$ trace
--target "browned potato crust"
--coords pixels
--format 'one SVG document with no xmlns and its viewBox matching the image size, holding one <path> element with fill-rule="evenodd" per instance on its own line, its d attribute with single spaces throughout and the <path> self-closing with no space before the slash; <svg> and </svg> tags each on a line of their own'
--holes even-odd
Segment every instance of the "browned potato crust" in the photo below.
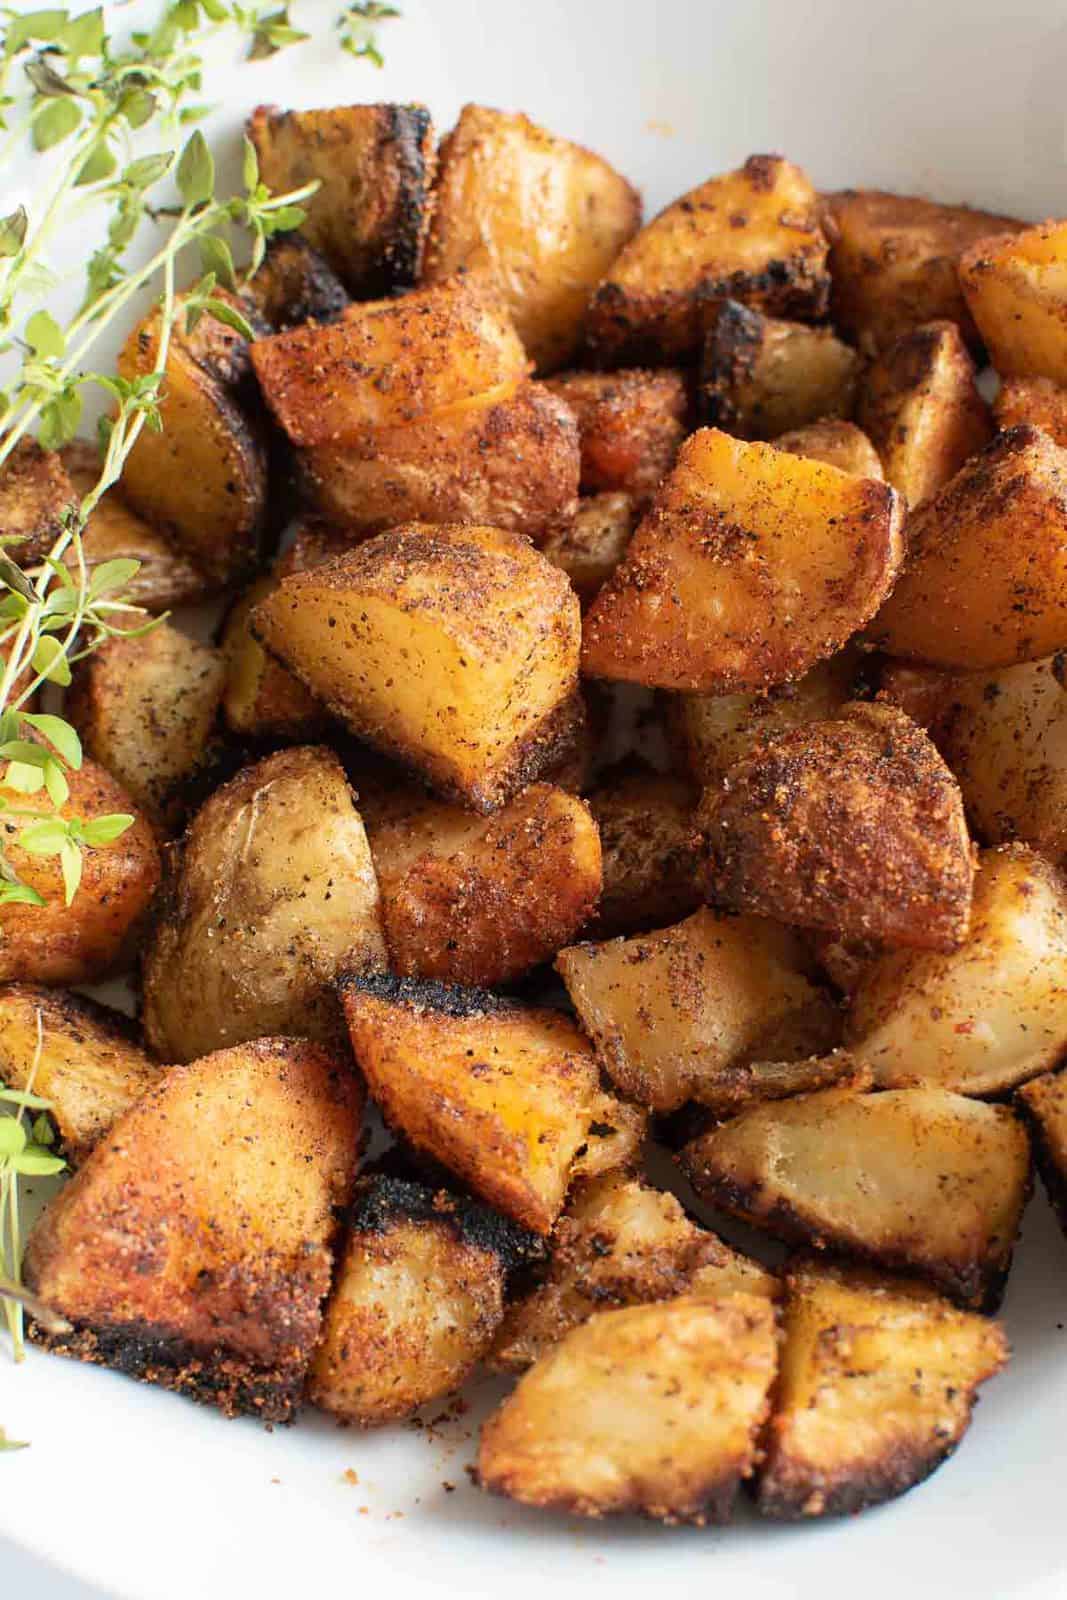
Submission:
<svg viewBox="0 0 1067 1600">
<path fill-rule="evenodd" d="M 583 606 L 589 604 L 625 554 L 638 519 L 638 510 L 630 494 L 604 493 L 581 498 L 571 520 L 561 520 L 540 543 L 542 554 L 566 573 Z"/>
<path fill-rule="evenodd" d="M 323 254 L 351 294 L 362 299 L 388 294 L 415 283 L 428 222 L 435 165 L 434 132 L 429 112 L 423 106 L 386 103 L 295 111 L 260 105 L 248 120 L 247 132 L 257 152 L 261 179 L 274 193 L 287 192 L 316 180 L 320 188 L 302 204 L 306 214 L 301 230 L 308 242 Z"/>
<path fill-rule="evenodd" d="M 778 449 L 826 463 L 859 477 L 884 480 L 885 474 L 877 451 L 862 430 L 852 422 L 830 419 L 815 422 L 779 435 L 774 442 Z"/>
<path fill-rule="evenodd" d="M 612 373 L 571 372 L 548 381 L 547 386 L 571 408 L 578 421 L 581 450 L 581 487 L 582 493 L 625 492 L 642 504 L 650 499 L 672 466 L 687 429 L 688 396 L 682 373 L 670 370 L 631 369 Z"/>
<path fill-rule="evenodd" d="M 956 683 L 964 679 L 964 675 L 947 670 L 889 658 L 883 660 L 877 674 L 879 702 L 894 705 L 927 731 L 938 745 L 952 709 L 952 697 Z"/>
<path fill-rule="evenodd" d="M 1051 220 L 1013 235 L 980 239 L 963 255 L 959 263 L 959 279 L 966 302 L 998 373 L 1004 378 L 1041 376 L 1067 384 L 1067 356 L 1064 352 L 1063 328 L 1066 305 L 1063 283 L 1064 262 L 1067 257 L 1067 221 Z"/>
<path fill-rule="evenodd" d="M 998 427 L 1005 430 L 1022 423 L 1029 424 L 1042 430 L 1061 448 L 1067 447 L 1067 389 L 1045 377 L 1014 377 L 1003 380 L 993 403 L 993 413 Z"/>
<path fill-rule="evenodd" d="M 121 969 L 132 959 L 137 934 L 160 881 L 160 856 L 153 829 L 147 818 L 140 816 L 129 794 L 98 764 L 87 759 L 78 771 L 67 772 L 71 795 L 57 815 L 87 821 L 102 815 L 133 815 L 133 824 L 113 843 L 84 850 L 81 885 L 73 905 L 67 907 L 59 857 L 28 854 L 14 841 L 5 842 L 5 853 L 18 878 L 42 895 L 46 905 L 0 904 L 0 979 L 55 984 L 91 983 Z M 0 786 L 0 797 L 10 806 L 25 805 L 25 796 Z"/>
<path fill-rule="evenodd" d="M 758 1456 L 758 1433 L 770 1407 L 768 1397 L 778 1361 L 774 1309 L 768 1299 L 742 1293 L 711 1300 L 681 1297 L 665 1303 L 601 1312 L 570 1332 L 534 1366 L 482 1428 L 477 1470 L 482 1487 L 527 1504 L 593 1517 L 634 1511 L 667 1523 L 717 1524 L 729 1520 L 739 1485 L 753 1472 Z"/>
<path fill-rule="evenodd" d="M 318 1046 L 297 1040 L 261 1039 L 172 1070 L 115 1124 L 37 1223 L 29 1241 L 24 1274 L 41 1299 L 75 1326 L 69 1335 L 33 1334 L 43 1345 L 217 1405 L 228 1416 L 244 1411 L 268 1421 L 288 1420 L 300 1401 L 305 1373 L 319 1334 L 322 1303 L 330 1288 L 334 1209 L 347 1201 L 357 1164 L 362 1098 L 357 1079 Z"/>
<path fill-rule="evenodd" d="M 343 285 L 322 255 L 300 233 L 276 234 L 268 241 L 264 261 L 242 292 L 260 317 L 275 331 L 281 331 L 313 320 L 320 323 L 334 321 L 342 315 L 349 303 L 349 297 Z"/>
<path fill-rule="evenodd" d="M 275 590 L 278 579 L 268 575 L 254 582 L 229 611 L 220 645 L 226 673 L 221 712 L 230 731 L 250 738 L 308 740 L 320 736 L 331 720 L 324 707 L 294 675 L 266 653 L 251 632 L 251 615 L 257 605 Z"/>
<path fill-rule="evenodd" d="M 31 1090 L 49 1102 L 49 1116 L 55 1128 L 62 1154 L 73 1164 L 80 1163 L 117 1118 L 157 1082 L 160 1070 L 139 1044 L 136 1031 L 127 1018 L 81 996 L 30 984 L 9 984 L 0 988 L 0 1082 L 10 1089 Z"/>
<path fill-rule="evenodd" d="M 787 1060 L 764 1060 L 731 1064 L 707 1087 L 700 1102 L 711 1118 L 726 1119 L 755 1104 L 783 1100 L 835 1087 L 870 1088 L 872 1074 L 844 1049 L 830 1049 L 828 1053 Z M 829 1017 L 819 1016 L 812 1030 L 814 1043 L 827 1049 L 833 1041 L 833 1022 Z M 808 1019 L 802 1019 L 801 1030 L 810 1025 Z M 788 1042 L 788 1019 L 784 1034 Z M 779 1042 L 772 1037 L 772 1047 Z"/>
<path fill-rule="evenodd" d="M 778 316 L 817 319 L 826 313 L 830 282 L 826 267 L 827 242 L 819 222 L 816 194 L 805 172 L 779 156 L 755 155 L 736 171 L 711 179 L 674 202 L 647 224 L 621 252 L 592 297 L 585 328 L 591 353 L 604 365 L 631 362 L 668 363 L 695 351 L 701 343 L 709 309 L 727 297 Z"/>
<path fill-rule="evenodd" d="M 790 1268 L 785 1313 L 785 1341 L 756 1498 L 764 1516 L 791 1518 L 851 1514 L 897 1496 L 924 1480 L 953 1452 L 968 1428 L 978 1386 L 1003 1368 L 1010 1351 L 1002 1328 L 985 1318 L 960 1311 L 922 1285 L 854 1269 L 824 1267 L 802 1262 Z"/>
<path fill-rule="evenodd" d="M 977 350 L 981 343 L 962 295 L 956 267 L 962 251 L 984 235 L 1005 230 L 1018 231 L 1023 225 L 1013 219 L 916 197 L 871 190 L 847 190 L 823 196 L 824 222 L 831 244 L 829 263 L 833 287 L 831 307 L 833 322 L 872 355 L 921 324 L 944 318 L 958 324 L 968 345 Z"/>
<path fill-rule="evenodd" d="M 965 937 L 969 923 L 974 864 L 958 784 L 926 734 L 894 707 L 852 702 L 832 721 L 810 723 L 778 736 L 730 769 L 720 790 L 707 790 L 696 819 L 706 841 L 708 895 L 721 906 L 834 932 L 846 937 L 941 950 L 952 949 Z"/>
<path fill-rule="evenodd" d="M 731 299 L 720 304 L 705 338 L 701 369 L 701 395 L 706 421 L 742 438 L 769 440 L 786 431 L 803 427 L 823 418 L 840 418 L 850 416 L 860 364 L 857 352 L 837 338 L 831 329 L 812 327 L 767 316 Z"/>
<path fill-rule="evenodd" d="M 1031 1188 L 1029 1145 L 1024 1130 L 1009 1110 L 933 1087 L 867 1093 L 838 1088 L 755 1106 L 699 1137 L 683 1151 L 679 1162 L 697 1191 L 711 1203 L 782 1238 L 924 1277 L 964 1305 L 988 1309 L 997 1303 L 1003 1289 L 1022 1212 Z"/>
<path fill-rule="evenodd" d="M 552 370 L 569 360 L 577 349 L 589 295 L 642 222 L 640 194 L 601 157 L 536 125 L 525 116 L 467 104 L 452 131 L 443 141 L 423 273 L 424 282 L 437 282 L 459 271 L 488 282 L 504 296 L 524 345 L 540 370 Z"/>
<path fill-rule="evenodd" d="M 1063 1230 L 1067 1235 L 1067 1074 L 1059 1071 L 1036 1078 L 1019 1090 L 1015 1098 L 1017 1106 L 1031 1133 L 1037 1167 Z"/>
<path fill-rule="evenodd" d="M 696 795 L 684 780 L 650 771 L 636 771 L 605 775 L 589 797 L 589 807 L 599 828 L 603 858 L 603 888 L 594 927 L 599 938 L 665 926 L 693 912 L 701 902 L 693 824 Z"/>
<path fill-rule="evenodd" d="M 798 677 L 838 649 L 872 617 L 892 587 L 903 558 L 902 505 L 892 488 L 762 444 L 739 441 L 716 429 L 702 429 L 687 439 L 651 510 L 635 532 L 624 558 L 590 607 L 583 629 L 583 672 L 665 688 L 724 694 L 763 689 Z"/>
<path fill-rule="evenodd" d="M 331 1043 L 344 1035 L 332 982 L 343 967 L 386 965 L 377 883 L 364 829 L 339 761 L 327 748 L 305 746 L 284 750 L 246 768 L 209 798 L 174 851 L 157 923 L 144 959 L 144 1020 L 148 1040 L 162 1060 L 189 1061 L 215 1048 L 264 1035 L 290 1033 Z"/>
<path fill-rule="evenodd" d="M 908 560 L 902 577 L 870 629 L 870 640 L 890 653 L 940 666 L 982 669 L 1042 658 L 1067 645 L 1067 454 L 1036 428 L 1020 425 L 1000 434 L 908 523 Z"/>
<path fill-rule="evenodd" d="M 24 438 L 18 442 L 0 470 L 0 549 L 8 558 L 23 566 L 33 565 L 46 555 L 61 532 L 64 516 L 75 502 L 75 492 L 59 452 L 43 450 L 33 439 Z"/>
</svg>

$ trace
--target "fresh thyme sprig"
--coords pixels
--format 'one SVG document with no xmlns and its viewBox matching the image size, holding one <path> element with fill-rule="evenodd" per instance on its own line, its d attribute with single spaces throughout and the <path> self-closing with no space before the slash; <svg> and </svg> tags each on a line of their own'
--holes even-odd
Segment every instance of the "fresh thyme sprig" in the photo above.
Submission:
<svg viewBox="0 0 1067 1600">
<path fill-rule="evenodd" d="M 32 1092 L 44 1046 L 41 1011 L 36 1012 L 36 1046 L 25 1090 L 7 1089 L 0 1082 L 0 1106 L 15 1107 L 15 1115 L 0 1116 L 0 1293 L 16 1362 L 24 1359 L 24 1309 L 41 1310 L 19 1284 L 22 1250 L 19 1178 L 54 1176 L 63 1170 L 66 1163 L 49 1148 L 54 1138 L 48 1117 L 49 1103 Z M 37 1114 L 29 1130 L 24 1119 L 29 1110 Z"/>
<path fill-rule="evenodd" d="M 341 48 L 357 58 L 366 59 L 380 69 L 384 64 L 384 60 L 377 43 L 377 24 L 399 16 L 401 12 L 395 7 L 376 0 L 362 0 L 362 3 L 349 4 L 338 19 L 338 26 L 341 31 Z"/>
</svg>

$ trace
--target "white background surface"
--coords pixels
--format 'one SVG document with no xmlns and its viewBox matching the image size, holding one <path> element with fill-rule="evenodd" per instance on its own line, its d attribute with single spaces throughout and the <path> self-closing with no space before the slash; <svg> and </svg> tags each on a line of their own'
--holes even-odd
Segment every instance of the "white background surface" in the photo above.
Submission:
<svg viewBox="0 0 1067 1600">
<path fill-rule="evenodd" d="M 317 1418 L 269 1435 L 109 1374 L 36 1355 L 19 1371 L 0 1359 L 0 1422 L 33 1448 L 0 1457 L 0 1600 L 86 1600 L 90 1591 L 50 1574 L 41 1559 L 130 1600 L 271 1600 L 387 1584 L 390 1595 L 573 1595 L 599 1582 L 621 1597 L 705 1589 L 726 1600 L 852 1600 L 920 1600 L 953 1591 L 975 1600 L 1062 1600 L 1067 1563 L 1062 1532 L 1067 1396 L 1067 1251 L 1040 1197 L 1032 1207 L 1005 1311 L 1016 1354 L 1011 1370 L 989 1388 L 960 1454 L 913 1495 L 854 1521 L 791 1529 L 753 1524 L 707 1533 L 548 1519 L 475 1494 L 461 1471 L 471 1417 L 429 1439 L 405 1428 L 370 1435 L 344 1434 Z M 379 74 L 323 45 L 209 79 L 206 97 L 225 102 L 208 135 L 234 152 L 240 119 L 259 99 L 306 105 L 383 98 L 427 100 L 444 129 L 467 98 L 521 110 L 599 149 L 645 190 L 649 210 L 755 150 L 780 150 L 809 168 L 820 185 L 881 184 L 1034 216 L 1067 211 L 1063 87 L 1067 79 L 1067 21 L 1059 5 L 979 0 L 526 0 L 401 0 L 405 18 L 381 30 L 388 66 Z M 340 0 L 296 0 L 293 20 L 333 18 Z M 3 174 L 4 210 L 27 174 Z M 3 1536 L 35 1553 L 24 1561 Z"/>
</svg>

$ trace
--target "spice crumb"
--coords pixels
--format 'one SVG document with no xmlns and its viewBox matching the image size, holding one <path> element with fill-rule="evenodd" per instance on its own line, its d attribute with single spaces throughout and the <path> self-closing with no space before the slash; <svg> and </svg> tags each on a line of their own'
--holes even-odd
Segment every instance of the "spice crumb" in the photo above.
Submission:
<svg viewBox="0 0 1067 1600">
<path fill-rule="evenodd" d="M 357 1485 L 360 1480 L 357 1472 L 353 1468 L 349 1467 L 342 1473 L 342 1480 L 351 1485 Z"/>
</svg>

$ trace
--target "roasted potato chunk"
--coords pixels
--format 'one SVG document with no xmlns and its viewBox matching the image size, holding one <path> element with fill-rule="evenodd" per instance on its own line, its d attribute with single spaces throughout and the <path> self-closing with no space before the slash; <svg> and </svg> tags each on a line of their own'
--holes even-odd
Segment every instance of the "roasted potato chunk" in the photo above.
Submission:
<svg viewBox="0 0 1067 1600">
<path fill-rule="evenodd" d="M 1025 1131 L 1009 1111 L 932 1086 L 872 1093 L 840 1088 L 755 1106 L 699 1137 L 683 1151 L 679 1162 L 699 1193 L 712 1203 L 780 1237 L 917 1275 L 941 1288 L 961 1304 L 990 1309 L 1000 1298 L 1030 1181 L 1030 1155 Z"/>
<path fill-rule="evenodd" d="M 56 984 L 90 983 L 121 970 L 132 960 L 140 927 L 161 879 L 160 855 L 151 823 L 140 814 L 128 792 L 97 763 L 85 760 L 79 770 L 66 773 L 71 795 L 57 813 L 63 819 L 79 818 L 82 822 L 115 814 L 134 818 L 130 826 L 111 843 L 84 849 L 81 881 L 76 900 L 68 907 L 59 856 L 32 854 L 22 848 L 16 839 L 5 842 L 5 854 L 18 879 L 41 896 L 45 904 L 0 903 L 0 980 Z M 25 795 L 0 785 L 0 800 L 13 807 L 25 806 Z"/>
<path fill-rule="evenodd" d="M 896 708 L 853 701 L 834 720 L 811 723 L 785 732 L 731 768 L 719 789 L 707 790 L 696 819 L 706 843 L 708 896 L 725 908 L 772 917 L 801 926 L 825 929 L 853 939 L 884 941 L 924 949 L 951 950 L 963 940 L 969 924 L 974 865 L 959 787 L 929 737 Z"/>
<path fill-rule="evenodd" d="M 589 796 L 589 806 L 600 832 L 603 864 L 603 887 L 594 926 L 598 936 L 605 938 L 665 926 L 693 912 L 701 902 L 692 820 L 696 797 L 685 781 L 648 770 L 638 770 L 603 776 L 599 786 Z"/>
<path fill-rule="evenodd" d="M 774 441 L 776 447 L 787 452 L 825 463 L 862 478 L 884 480 L 885 474 L 878 453 L 861 429 L 851 422 L 831 419 L 818 421 L 780 435 Z"/>
<path fill-rule="evenodd" d="M 899 491 L 912 510 L 925 503 L 952 478 L 968 458 L 988 444 L 993 434 L 989 411 L 976 387 L 974 364 L 955 324 L 941 321 L 925 324 L 895 341 L 867 369 L 859 394 L 857 420 L 881 456 L 887 480 Z"/>
<path fill-rule="evenodd" d="M 1067 383 L 1067 354 L 1064 350 L 1062 329 L 1067 301 L 1063 284 L 1064 263 L 1067 259 L 1067 222 L 1052 220 L 1009 236 L 1002 234 L 975 242 L 959 261 L 959 279 L 966 303 L 998 373 L 1004 377 L 1046 377 L 1059 384 Z"/>
<path fill-rule="evenodd" d="M 1005 230 L 1018 231 L 1023 225 L 1013 219 L 916 197 L 870 190 L 847 190 L 823 196 L 824 224 L 830 240 L 829 264 L 833 287 L 831 305 L 832 320 L 868 354 L 876 353 L 921 324 L 940 318 L 957 323 L 972 350 L 981 344 L 967 308 L 956 271 L 961 253 L 981 237 Z"/>
<path fill-rule="evenodd" d="M 804 974 L 804 953 L 792 932 L 756 918 L 728 918 L 704 908 L 677 925 L 642 937 L 575 946 L 561 952 L 556 963 L 586 1032 L 594 1042 L 601 1065 L 623 1095 L 660 1113 L 715 1093 L 716 1080 L 737 1062 L 765 1058 L 785 1026 L 802 1020 L 816 1028 L 834 1029 L 834 1005 Z"/>
<path fill-rule="evenodd" d="M 298 233 L 275 234 L 268 242 L 263 262 L 244 289 L 244 294 L 258 315 L 276 332 L 312 321 L 323 323 L 338 320 L 350 302 L 344 286 L 321 254 Z"/>
<path fill-rule="evenodd" d="M 996 1094 L 1056 1065 L 1067 1050 L 1067 889 L 1056 870 L 1027 849 L 1017 846 L 983 853 L 976 879 L 972 922 L 967 941 L 953 953 L 887 951 L 867 967 L 855 990 L 847 1025 L 849 1047 L 857 1060 L 870 1067 L 879 1086 L 937 1085 L 966 1094 Z"/>
<path fill-rule="evenodd" d="M 253 612 L 253 634 L 288 665 L 332 711 L 377 748 L 406 762 L 446 797 L 488 813 L 562 759 L 574 734 L 580 618 L 578 602 L 563 573 L 522 540 L 489 527 L 411 525 L 392 530 L 317 568 L 287 577 Z"/>
<path fill-rule="evenodd" d="M 572 409 L 578 421 L 581 452 L 581 489 L 583 493 L 624 492 L 642 504 L 649 500 L 672 466 L 687 431 L 688 396 L 682 373 L 671 370 L 631 369 L 612 373 L 576 372 L 562 374 L 545 385 Z"/>
<path fill-rule="evenodd" d="M 625 554 L 638 519 L 637 509 L 631 496 L 620 493 L 604 493 L 581 498 L 572 519 L 558 522 L 539 545 L 545 557 L 565 572 L 583 605 L 589 604 Z"/>
<path fill-rule="evenodd" d="M 165 621 L 137 637 L 110 637 L 75 667 L 66 714 L 81 736 L 84 749 L 124 786 L 141 809 L 164 831 L 174 819 L 174 796 L 201 763 L 217 715 L 225 683 L 225 667 L 220 651 L 198 642 Z"/>
<path fill-rule="evenodd" d="M 521 1379 L 517 1388 L 483 1426 L 476 1470 L 482 1487 L 527 1504 L 594 1517 L 610 1513 L 637 1512 L 667 1523 L 718 1524 L 729 1519 L 740 1483 L 752 1474 L 758 1457 L 758 1433 L 769 1410 L 768 1396 L 777 1364 L 774 1309 L 767 1298 L 740 1293 L 718 1299 L 678 1298 L 665 1303 L 600 1312 L 568 1334 Z"/>
<path fill-rule="evenodd" d="M 700 348 L 710 305 L 729 297 L 777 316 L 817 319 L 826 312 L 830 283 L 826 267 L 827 242 L 819 222 L 816 196 L 807 175 L 782 157 L 756 155 L 736 171 L 709 180 L 668 206 L 625 246 L 591 298 L 586 326 L 587 342 L 594 357 L 603 364 L 672 362 Z"/>
<path fill-rule="evenodd" d="M 832 1015 L 824 1013 L 811 1019 L 802 1017 L 793 1037 L 787 1024 L 782 1033 L 788 1045 L 794 1036 L 800 1041 L 795 1058 L 784 1060 L 762 1060 L 729 1065 L 705 1090 L 701 1107 L 705 1114 L 704 1126 L 711 1126 L 711 1119 L 726 1119 L 755 1104 L 788 1099 L 834 1087 L 853 1087 L 863 1089 L 871 1087 L 872 1075 L 845 1050 L 830 1047 L 835 1034 Z M 809 1028 L 816 1048 L 829 1049 L 829 1053 L 800 1057 Z M 694 1102 L 691 1112 L 697 1114 L 698 1108 Z"/>
<path fill-rule="evenodd" d="M 1067 1075 L 1061 1072 L 1035 1078 L 1017 1093 L 1016 1103 L 1031 1133 L 1037 1167 L 1063 1230 L 1067 1234 Z"/>
<path fill-rule="evenodd" d="M 640 194 L 601 157 L 536 125 L 525 116 L 468 104 L 440 148 L 440 165 L 422 275 L 425 282 L 437 282 L 459 272 L 488 282 L 505 300 L 527 351 L 542 371 L 555 369 L 572 357 L 579 343 L 589 295 L 641 224 Z"/>
<path fill-rule="evenodd" d="M 993 403 L 993 412 L 998 427 L 1005 430 L 1023 423 L 1035 426 L 1047 434 L 1061 448 L 1067 447 L 1067 389 L 1044 377 L 1016 377 L 1003 380 Z"/>
<path fill-rule="evenodd" d="M 701 371 L 701 397 L 706 421 L 742 438 L 769 440 L 786 431 L 813 423 L 822 418 L 844 418 L 851 414 L 860 362 L 857 353 L 826 328 L 816 328 L 767 316 L 731 299 L 720 304 L 705 338 Z"/>
<path fill-rule="evenodd" d="M 428 111 L 420 105 L 381 104 L 287 111 L 260 105 L 248 120 L 247 133 L 256 150 L 261 180 L 275 193 L 288 192 L 315 180 L 320 187 L 302 206 L 306 216 L 300 228 L 308 243 L 321 252 L 351 294 L 361 299 L 390 294 L 416 282 L 428 220 L 435 162 L 433 125 Z"/>
<path fill-rule="evenodd" d="M 73 1165 L 81 1162 L 119 1116 L 155 1084 L 161 1071 L 138 1042 L 137 1031 L 125 1017 L 81 996 L 30 984 L 8 984 L 0 988 L 0 1081 L 10 1089 L 33 1092 L 49 1102 L 49 1113 L 63 1154 Z"/>
<path fill-rule="evenodd" d="M 798 677 L 835 651 L 872 617 L 892 587 L 903 558 L 902 505 L 892 488 L 762 444 L 739 441 L 716 429 L 702 429 L 689 438 L 621 562 L 590 608 L 583 629 L 583 670 L 590 676 L 625 680 L 663 688 L 725 694 L 763 689 Z"/>
<path fill-rule="evenodd" d="M 299 1040 L 261 1039 L 170 1071 L 117 1122 L 38 1221 L 29 1241 L 24 1274 L 40 1299 L 74 1325 L 69 1335 L 33 1334 L 48 1347 L 216 1405 L 228 1416 L 244 1411 L 267 1421 L 287 1420 L 300 1402 L 306 1370 L 319 1335 L 322 1303 L 330 1288 L 334 1209 L 348 1200 L 358 1158 L 362 1099 L 356 1078 L 318 1046 Z"/>
<path fill-rule="evenodd" d="M 251 633 L 251 616 L 256 606 L 276 589 L 277 579 L 269 576 L 256 580 L 234 605 L 227 618 L 220 645 L 226 673 L 221 712 L 230 731 L 252 739 L 311 739 L 322 733 L 331 720 L 324 707 L 295 676 L 267 653 Z"/>
<path fill-rule="evenodd" d="M 920 1483 L 952 1453 L 966 1432 L 979 1385 L 995 1375 L 1008 1360 L 1009 1348 L 1001 1327 L 985 1318 L 959 1310 L 922 1285 L 861 1270 L 825 1267 L 801 1262 L 788 1271 L 784 1345 L 765 1457 L 758 1476 L 757 1502 L 763 1515 L 782 1519 L 850 1514 L 891 1499 Z"/>
<path fill-rule="evenodd" d="M 940 666 L 979 670 L 1045 657 L 1067 644 L 1067 454 L 1036 428 L 1020 425 L 1001 433 L 908 523 L 908 561 L 899 583 L 870 628 L 870 641 L 891 654 Z"/>
<path fill-rule="evenodd" d="M 33 439 L 22 438 L 0 468 L 0 552 L 22 566 L 31 566 L 43 559 L 59 536 L 65 515 L 76 501 L 76 494 L 59 452 L 43 450 Z"/>
<path fill-rule="evenodd" d="M 354 974 L 341 980 L 341 992 L 353 1048 L 371 1093 L 388 1121 L 414 1146 L 440 1161 L 483 1199 L 537 1234 L 548 1234 L 562 1208 L 574 1159 L 586 1143 L 599 1094 L 596 1062 L 582 1034 L 560 1013 L 521 1007 L 479 990 L 393 977 Z"/>
<path fill-rule="evenodd" d="M 174 854 L 157 923 L 144 960 L 144 1022 L 150 1045 L 164 1061 L 188 1061 L 219 1047 L 270 1034 L 292 1034 L 332 1043 L 344 1035 L 332 981 L 343 967 L 386 965 L 377 883 L 364 829 L 338 758 L 324 748 L 294 746 L 244 769 L 201 807 Z"/>
</svg>

